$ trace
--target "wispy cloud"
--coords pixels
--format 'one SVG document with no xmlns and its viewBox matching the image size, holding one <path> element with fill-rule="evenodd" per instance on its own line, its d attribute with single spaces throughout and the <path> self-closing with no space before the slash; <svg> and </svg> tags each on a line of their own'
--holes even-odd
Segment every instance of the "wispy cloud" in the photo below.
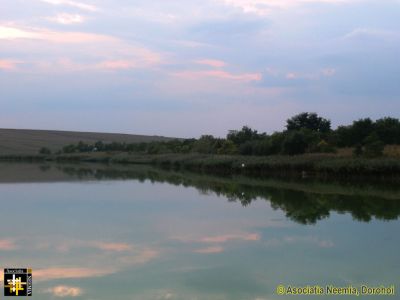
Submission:
<svg viewBox="0 0 400 300">
<path fill-rule="evenodd" d="M 70 286 L 60 285 L 61 286 L 56 286 L 52 288 L 50 288 L 44 291 L 45 293 L 49 293 L 53 295 L 55 297 L 62 297 L 60 298 L 69 297 L 78 297 L 82 295 L 83 294 L 83 290 L 82 289 L 78 287 L 74 287 Z"/>
<path fill-rule="evenodd" d="M 132 60 L 110 60 L 106 61 L 103 61 L 95 65 L 95 68 L 111 70 L 123 70 L 130 69 L 134 68 L 138 66 L 138 64 L 136 61 Z"/>
<path fill-rule="evenodd" d="M 95 247 L 102 250 L 109 251 L 118 252 L 131 251 L 133 248 L 133 246 L 129 244 L 125 243 L 116 243 L 98 242 L 94 242 L 93 245 Z"/>
<path fill-rule="evenodd" d="M 131 266 L 132 265 L 143 264 L 147 263 L 160 256 L 160 251 L 156 249 L 146 248 L 142 248 L 142 249 L 138 251 L 132 255 L 123 256 L 118 259 L 121 262 L 126 266 L 127 265 Z"/>
<path fill-rule="evenodd" d="M 211 254 L 220 253 L 224 251 L 224 248 L 221 246 L 210 246 L 212 247 L 208 247 L 194 250 L 195 253 L 207 254 Z"/>
<path fill-rule="evenodd" d="M 9 251 L 17 249 L 17 247 L 16 243 L 12 240 L 6 239 L 2 239 L 4 240 L 0 240 L 0 251 Z"/>
<path fill-rule="evenodd" d="M 0 70 L 16 70 L 18 65 L 19 64 L 23 62 L 18 60 L 0 59 Z"/>
<path fill-rule="evenodd" d="M 361 0 L 219 0 L 224 2 L 227 5 L 235 7 L 241 9 L 245 13 L 253 13 L 259 15 L 265 15 L 270 13 L 276 9 L 286 9 L 309 3 L 328 3 L 335 4 L 356 2 Z"/>
<path fill-rule="evenodd" d="M 172 239 L 174 239 L 183 242 L 193 242 L 198 243 L 213 244 L 217 243 L 218 244 L 226 243 L 232 241 L 257 241 L 261 239 L 260 235 L 257 233 L 236 233 L 234 234 L 227 234 L 211 236 L 207 236 L 195 238 L 189 237 L 176 237 Z"/>
<path fill-rule="evenodd" d="M 260 240 L 261 236 L 257 233 L 236 233 L 232 234 L 227 234 L 211 236 L 193 237 L 177 237 L 171 238 L 184 243 L 194 244 L 196 246 L 202 245 L 204 247 L 196 248 L 192 250 L 194 253 L 207 254 L 212 254 L 224 252 L 225 248 L 224 246 L 228 243 L 233 242 L 255 242 Z"/>
<path fill-rule="evenodd" d="M 128 60 L 108 60 L 91 63 L 87 63 L 77 62 L 72 60 L 68 58 L 64 58 L 58 59 L 54 61 L 38 61 L 34 63 L 36 69 L 45 72 L 73 72 L 96 71 L 107 71 L 114 72 L 124 70 L 129 70 L 146 67 L 152 65 L 153 63 L 152 61 L 148 61 L 143 57 L 135 57 Z"/>
<path fill-rule="evenodd" d="M 15 28 L 17 27 L 1 26 L 0 24 L 0 39 L 10 39 L 8 40 L 17 39 L 26 39 L 33 38 L 35 37 L 35 33 L 23 29 Z"/>
<path fill-rule="evenodd" d="M 400 39 L 400 33 L 397 31 L 391 31 L 379 29 L 369 28 L 356 28 L 344 36 L 344 39 L 354 39 L 371 38 L 375 38 L 388 40 L 395 39 Z"/>
<path fill-rule="evenodd" d="M 74 248 L 92 248 L 102 250 L 108 252 L 126 252 L 134 250 L 134 246 L 128 243 L 120 242 L 113 242 L 95 241 L 73 240 L 68 241 L 64 241 L 58 244 L 54 245 L 57 251 L 64 253 L 69 251 Z M 47 248 L 51 246 L 50 244 L 47 244 Z"/>
<path fill-rule="evenodd" d="M 208 243 L 224 243 L 230 241 L 236 240 L 243 241 L 256 241 L 260 240 L 260 235 L 256 233 L 250 233 L 246 234 L 229 234 L 217 236 L 210 236 L 204 237 L 199 240 L 199 242 Z"/>
<path fill-rule="evenodd" d="M 0 26 L 0 39 L 5 39 L 9 40 L 20 39 L 43 40 L 49 42 L 65 44 L 72 43 L 72 44 L 79 43 L 111 42 L 117 40 L 110 36 L 98 34 L 81 32 L 66 32 L 54 31 L 46 29 L 40 28 L 22 28 L 6 26 Z"/>
<path fill-rule="evenodd" d="M 95 277 L 99 277 L 114 273 L 115 273 L 115 270 L 102 268 L 85 268 L 63 267 L 56 268 L 35 269 L 35 280 L 40 281 L 52 280 L 61 279 L 74 279 Z"/>
<path fill-rule="evenodd" d="M 77 24 L 82 23 L 85 21 L 85 17 L 81 16 L 83 15 L 76 14 L 60 13 L 53 17 L 51 17 L 45 18 L 48 20 L 52 22 L 53 22 L 65 25 Z"/>
<path fill-rule="evenodd" d="M 175 76 L 183 77 L 187 79 L 197 79 L 201 78 L 208 77 L 226 80 L 240 81 L 245 82 L 255 81 L 259 81 L 262 79 L 262 75 L 259 73 L 246 73 L 234 74 L 226 71 L 220 70 L 210 70 L 208 71 L 185 71 L 174 73 Z"/>
<path fill-rule="evenodd" d="M 99 10 L 96 6 L 80 2 L 68 0 L 41 0 L 39 1 L 54 5 L 61 5 L 74 7 L 83 10 L 93 12 L 95 12 Z"/>
<path fill-rule="evenodd" d="M 27 66 L 31 69 L 42 72 L 77 71 L 90 71 L 103 70 L 114 71 L 138 68 L 148 68 L 162 63 L 164 59 L 162 54 L 132 42 L 108 35 L 76 31 L 57 31 L 44 28 L 28 27 L 6 26 L 0 25 L 0 40 L 7 40 L 9 49 L 13 49 L 13 43 L 18 43 L 19 48 L 18 53 L 40 51 L 46 43 L 51 46 L 47 56 L 42 59 L 38 58 L 25 61 Z M 9 70 L 16 69 L 18 62 L 3 59 L 0 68 Z M 26 44 L 26 49 L 20 46 Z"/>
<path fill-rule="evenodd" d="M 226 63 L 224 61 L 211 59 L 201 59 L 194 61 L 198 64 L 205 65 L 217 68 L 220 68 L 226 66 Z"/>
</svg>

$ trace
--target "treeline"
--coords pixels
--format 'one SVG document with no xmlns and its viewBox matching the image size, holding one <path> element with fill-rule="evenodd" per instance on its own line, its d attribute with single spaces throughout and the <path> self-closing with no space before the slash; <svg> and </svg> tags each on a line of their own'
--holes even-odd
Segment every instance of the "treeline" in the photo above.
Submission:
<svg viewBox="0 0 400 300">
<path fill-rule="evenodd" d="M 161 142 L 137 143 L 106 143 L 99 141 L 94 144 L 89 144 L 82 142 L 65 146 L 59 153 L 106 152 L 113 152 L 117 151 L 146 154 L 185 153 L 218 154 L 232 155 L 236 154 L 245 155 L 265 156 L 281 154 L 294 155 L 308 153 L 335 153 L 339 147 L 353 147 L 355 156 L 376 157 L 382 156 L 385 145 L 391 145 L 400 144 L 400 121 L 395 118 L 387 117 L 374 121 L 369 118 L 360 119 L 347 126 L 340 126 L 335 130 L 331 130 L 331 121 L 319 116 L 315 113 L 304 112 L 286 120 L 286 130 L 271 134 L 261 133 L 245 125 L 241 130 L 230 130 L 225 138 L 217 138 L 211 135 L 204 135 L 197 139 L 179 139 Z M 50 150 L 43 148 L 39 151 L 43 154 L 48 154 Z"/>
</svg>

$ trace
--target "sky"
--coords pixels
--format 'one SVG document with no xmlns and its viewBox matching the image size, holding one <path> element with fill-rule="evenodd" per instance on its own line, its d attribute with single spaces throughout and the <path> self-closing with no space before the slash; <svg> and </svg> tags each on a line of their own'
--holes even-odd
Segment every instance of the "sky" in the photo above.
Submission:
<svg viewBox="0 0 400 300">
<path fill-rule="evenodd" d="M 225 135 L 229 129 L 238 129 L 245 125 L 267 133 L 283 129 L 287 118 L 304 111 L 315 112 L 332 120 L 333 127 L 364 117 L 379 118 L 386 116 L 400 117 L 400 0 L 102 0 L 0 0 L 0 128 L 54 129 L 62 130 L 116 132 L 183 137 L 198 137 L 202 134 Z"/>
</svg>

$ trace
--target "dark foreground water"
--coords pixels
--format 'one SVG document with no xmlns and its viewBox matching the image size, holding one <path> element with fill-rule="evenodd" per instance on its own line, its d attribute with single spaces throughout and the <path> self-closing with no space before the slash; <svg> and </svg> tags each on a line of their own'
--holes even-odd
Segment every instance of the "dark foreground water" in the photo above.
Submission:
<svg viewBox="0 0 400 300">
<path fill-rule="evenodd" d="M 88 300 L 113 299 L 129 300 L 166 299 L 247 299 L 251 300 L 292 299 L 400 299 L 400 187 L 394 184 L 390 185 L 321 183 L 309 180 L 293 181 L 271 179 L 223 178 L 163 171 L 139 167 L 82 166 L 11 164 L 0 164 L 0 267 L 31 267 L 33 271 L 33 299 L 84 299 Z M 299 296 L 277 295 L 276 288 L 280 285 L 297 287 L 310 285 L 348 287 L 394 285 L 396 296 Z"/>
</svg>

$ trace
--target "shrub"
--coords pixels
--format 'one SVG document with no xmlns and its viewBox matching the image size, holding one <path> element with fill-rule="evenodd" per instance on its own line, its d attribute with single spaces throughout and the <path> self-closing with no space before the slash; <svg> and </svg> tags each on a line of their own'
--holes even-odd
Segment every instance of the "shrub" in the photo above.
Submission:
<svg viewBox="0 0 400 300">
<path fill-rule="evenodd" d="M 354 149 L 353 151 L 353 155 L 357 157 L 361 156 L 363 153 L 363 149 L 361 144 L 357 144 Z"/>
<path fill-rule="evenodd" d="M 367 157 L 379 157 L 383 155 L 384 145 L 384 144 L 379 138 L 378 136 L 375 132 L 370 135 L 364 140 L 365 147 L 364 151 L 364 155 Z"/>
<path fill-rule="evenodd" d="M 51 154 L 51 150 L 50 149 L 46 147 L 42 147 L 41 149 L 40 147 L 39 154 L 45 155 L 49 155 Z"/>
<path fill-rule="evenodd" d="M 330 144 L 324 140 L 321 140 L 316 146 L 311 149 L 312 151 L 310 152 L 325 153 L 336 153 L 336 151 L 335 147 Z"/>
<path fill-rule="evenodd" d="M 303 132 L 299 131 L 292 131 L 288 133 L 283 142 L 283 153 L 286 154 L 293 155 L 306 153 L 305 152 L 308 146 L 308 144 L 306 140 L 306 137 Z"/>
</svg>

